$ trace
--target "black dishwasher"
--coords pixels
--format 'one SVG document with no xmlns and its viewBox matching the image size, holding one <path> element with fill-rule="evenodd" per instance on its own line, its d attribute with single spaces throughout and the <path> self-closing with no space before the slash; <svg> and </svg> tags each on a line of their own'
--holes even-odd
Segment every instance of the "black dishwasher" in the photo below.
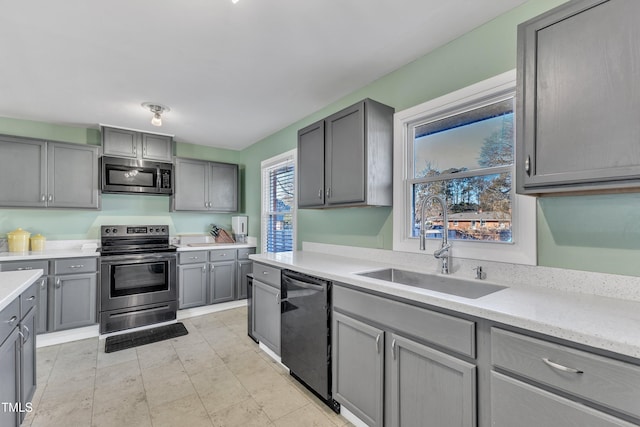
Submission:
<svg viewBox="0 0 640 427">
<path fill-rule="evenodd" d="M 281 361 L 290 371 L 291 375 L 303 383 L 335 411 L 339 413 L 339 404 L 331 398 L 331 282 L 289 270 L 283 270 L 281 278 Z"/>
</svg>

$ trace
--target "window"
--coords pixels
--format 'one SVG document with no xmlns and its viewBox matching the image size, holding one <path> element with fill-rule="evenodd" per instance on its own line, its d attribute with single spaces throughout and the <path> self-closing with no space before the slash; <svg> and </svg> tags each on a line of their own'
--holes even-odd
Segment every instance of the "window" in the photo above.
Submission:
<svg viewBox="0 0 640 427">
<path fill-rule="evenodd" d="M 296 199 L 295 190 L 295 149 L 283 154 L 264 161 L 261 165 L 262 173 L 262 223 L 261 227 L 262 245 L 262 252 L 281 252 L 294 250 L 295 240 L 295 222 L 296 218 L 295 205 Z"/>
<path fill-rule="evenodd" d="M 516 195 L 514 181 L 515 109 L 515 72 L 512 71 L 398 113 L 395 118 L 394 155 L 394 250 L 418 251 L 418 239 L 424 212 L 425 233 L 433 249 L 439 243 L 444 227 L 440 205 L 436 203 L 425 205 L 423 213 L 422 202 L 428 195 L 437 194 L 447 203 L 448 219 L 448 237 L 453 243 L 452 255 L 456 257 L 535 264 L 536 256 L 535 237 L 535 198 Z"/>
</svg>

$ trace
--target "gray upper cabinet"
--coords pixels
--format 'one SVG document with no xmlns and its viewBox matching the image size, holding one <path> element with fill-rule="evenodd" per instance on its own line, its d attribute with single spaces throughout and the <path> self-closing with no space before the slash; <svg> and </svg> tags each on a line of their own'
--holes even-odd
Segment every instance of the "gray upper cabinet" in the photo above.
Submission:
<svg viewBox="0 0 640 427">
<path fill-rule="evenodd" d="M 538 194 L 567 191 L 596 191 L 640 186 L 640 97 L 637 93 L 640 58 L 640 30 L 636 20 L 640 13 L 640 2 L 633 0 L 582 0 L 569 2 L 518 26 L 517 163 L 517 192 L 525 194 Z"/>
<path fill-rule="evenodd" d="M 99 208 L 99 180 L 98 147 L 85 145 L 72 144 L 48 143 L 48 192 L 47 207 L 81 208 Z"/>
<path fill-rule="evenodd" d="M 117 128 L 102 126 L 102 136 L 103 154 L 112 156 L 172 162 L 173 150 L 173 139 L 170 135 L 165 135 L 146 133 L 128 129 Z"/>
<path fill-rule="evenodd" d="M 299 131 L 298 136 L 298 183 L 299 187 L 298 206 L 302 208 L 336 207 L 345 206 L 392 206 L 392 170 L 393 108 L 369 99 L 365 99 Z"/>
<path fill-rule="evenodd" d="M 200 211 L 233 212 L 237 211 L 238 205 L 238 165 L 181 158 L 177 158 L 175 164 L 175 180 L 174 193 L 171 197 L 171 206 L 173 211 Z"/>
<path fill-rule="evenodd" d="M 47 207 L 96 209 L 100 207 L 98 153 L 98 147 L 84 144 L 71 144 L 2 136 L 0 140 L 0 180 L 3 184 L 0 189 L 0 206 L 15 207 Z"/>
</svg>

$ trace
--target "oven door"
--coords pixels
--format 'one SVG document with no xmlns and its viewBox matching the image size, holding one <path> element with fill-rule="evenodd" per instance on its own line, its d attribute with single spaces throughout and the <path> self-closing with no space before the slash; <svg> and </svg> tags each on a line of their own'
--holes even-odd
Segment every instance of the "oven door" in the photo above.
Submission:
<svg viewBox="0 0 640 427">
<path fill-rule="evenodd" d="M 176 287 L 177 282 L 176 273 L 176 265 L 177 253 L 170 253 L 103 256 L 101 256 L 101 311 L 132 307 L 162 302 L 175 301 L 177 296 Z"/>
</svg>

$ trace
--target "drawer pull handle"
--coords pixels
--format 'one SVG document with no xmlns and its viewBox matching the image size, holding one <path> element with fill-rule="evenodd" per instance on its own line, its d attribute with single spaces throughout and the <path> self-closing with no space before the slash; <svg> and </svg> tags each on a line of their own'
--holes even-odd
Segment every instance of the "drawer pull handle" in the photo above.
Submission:
<svg viewBox="0 0 640 427">
<path fill-rule="evenodd" d="M 6 322 L 10 325 L 11 325 L 17 320 L 17 316 L 13 316 Z"/>
<path fill-rule="evenodd" d="M 190 257 L 189 258 L 189 259 L 194 260 L 196 260 L 200 258 L 197 256 L 192 256 Z"/>
<path fill-rule="evenodd" d="M 381 334 L 378 334 L 376 337 L 376 345 L 377 353 L 380 353 L 380 348 L 379 344 L 380 342 Z"/>
<path fill-rule="evenodd" d="M 396 357 L 396 339 L 393 339 L 391 347 L 392 355 L 392 356 L 395 361 Z"/>
<path fill-rule="evenodd" d="M 75 269 L 82 268 L 85 266 L 81 264 L 82 265 L 70 265 L 69 268 L 71 269 Z"/>
<path fill-rule="evenodd" d="M 32 295 L 32 297 L 31 295 L 28 299 L 27 297 L 27 301 L 31 301 L 35 300 L 36 297 Z"/>
<path fill-rule="evenodd" d="M 31 270 L 34 268 L 32 267 L 21 267 L 17 268 L 18 271 Z"/>
<path fill-rule="evenodd" d="M 584 371 L 569 367 L 554 362 L 547 358 L 542 358 L 543 362 L 549 366 L 553 368 L 561 371 L 566 372 L 577 374 L 582 374 L 585 372 Z"/>
<path fill-rule="evenodd" d="M 270 273 L 267 271 L 263 271 L 262 273 L 263 275 L 267 275 Z"/>
</svg>

